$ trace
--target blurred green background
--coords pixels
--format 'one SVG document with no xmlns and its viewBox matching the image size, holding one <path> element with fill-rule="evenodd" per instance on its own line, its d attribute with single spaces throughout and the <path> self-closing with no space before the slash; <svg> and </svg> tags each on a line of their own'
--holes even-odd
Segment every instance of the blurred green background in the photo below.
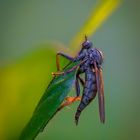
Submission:
<svg viewBox="0 0 140 140">
<path fill-rule="evenodd" d="M 91 11 L 95 8 L 99 1 L 95 0 L 70 0 L 72 1 L 64 0 L 55 1 L 45 0 L 25 0 L 21 1 L 17 0 L 0 0 L 0 140 L 17 140 L 23 128 L 29 120 L 36 105 L 52 77 L 50 72 L 56 71 L 55 60 L 55 55 L 58 50 L 65 52 L 64 45 L 66 48 L 85 22 L 89 16 Z M 125 0 L 121 5 L 90 38 L 94 43 L 95 47 L 99 48 L 103 51 L 105 58 L 103 68 L 105 87 L 106 111 L 106 122 L 104 125 L 99 122 L 98 108 L 97 99 L 90 104 L 84 112 L 83 112 L 78 126 L 76 127 L 74 123 L 74 115 L 78 102 L 71 106 L 71 110 L 66 108 L 55 116 L 50 122 L 43 132 L 38 135 L 36 139 L 39 140 L 53 140 L 78 139 L 83 140 L 87 139 L 106 140 L 125 140 L 139 140 L 140 138 L 140 99 L 139 73 L 140 71 L 140 15 L 140 1 L 136 0 Z M 74 94 L 74 88 L 71 94 Z"/>
</svg>

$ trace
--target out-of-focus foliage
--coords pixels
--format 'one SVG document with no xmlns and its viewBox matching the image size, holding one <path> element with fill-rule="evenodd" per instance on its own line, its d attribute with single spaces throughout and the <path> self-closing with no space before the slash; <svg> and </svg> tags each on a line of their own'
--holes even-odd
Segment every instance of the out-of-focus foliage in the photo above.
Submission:
<svg viewBox="0 0 140 140">
<path fill-rule="evenodd" d="M 92 12 L 91 10 L 91 14 L 89 18 L 78 34 L 75 36 L 73 41 L 72 42 L 71 47 L 74 49 L 78 49 L 77 46 L 82 43 L 83 39 L 80 37 L 85 33 L 88 37 L 94 34 L 95 32 L 104 21 L 107 20 L 107 19 L 113 12 L 115 10 L 120 6 L 121 0 L 103 0 Z"/>
<path fill-rule="evenodd" d="M 55 70 L 55 65 L 50 65 L 53 61 L 55 61 L 55 54 L 53 50 L 51 49 L 52 45 L 45 45 L 40 48 L 42 49 L 36 49 L 38 50 L 31 53 L 30 53 L 24 58 L 22 58 L 16 62 L 17 63 L 7 65 L 1 68 L 0 75 L 1 78 L 0 81 L 1 88 L 0 89 L 1 96 L 0 101 L 0 107 L 2 112 L 0 116 L 1 124 L 1 130 L 2 128 L 1 134 L 4 134 L 3 130 L 4 132 L 5 130 L 5 135 L 6 135 L 6 131 L 8 131 L 10 135 L 5 137 L 10 137 L 11 134 L 16 132 L 19 133 L 22 129 L 26 122 L 26 119 L 28 119 L 31 112 L 31 109 L 35 107 L 41 95 L 39 93 L 44 91 L 43 89 L 45 88 L 47 83 L 51 80 L 51 71 Z M 51 57 L 51 61 L 48 61 L 48 57 L 50 59 Z"/>
<path fill-rule="evenodd" d="M 0 28 L 1 32 L 0 41 L 0 139 L 5 140 L 13 140 L 17 139 L 23 129 L 30 119 L 37 103 L 44 92 L 52 77 L 51 72 L 56 70 L 55 63 L 55 55 L 58 50 L 65 52 L 69 54 L 75 53 L 76 44 L 70 51 L 64 47 L 59 42 L 66 44 L 73 43 L 68 40 L 74 40 L 81 34 L 77 34 L 81 29 L 89 17 L 92 17 L 92 11 L 100 11 L 98 4 L 103 6 L 107 0 L 85 1 L 78 0 L 70 1 L 61 0 L 59 1 L 39 1 L 35 0 L 21 1 L 16 0 L 12 1 L 8 0 L 9 1 L 0 1 L 0 16 L 1 24 Z M 90 39 L 92 40 L 96 47 L 102 49 L 105 55 L 105 63 L 103 70 L 105 85 L 106 109 L 107 120 L 105 125 L 100 125 L 98 118 L 98 113 L 96 101 L 83 112 L 79 126 L 76 128 L 73 122 L 74 110 L 69 110 L 65 109 L 56 115 L 52 121 L 48 124 L 47 129 L 37 137 L 38 140 L 49 139 L 47 140 L 62 139 L 78 139 L 83 140 L 92 138 L 97 140 L 102 139 L 106 140 L 111 139 L 115 140 L 132 139 L 136 140 L 140 137 L 139 132 L 140 126 L 139 97 L 139 76 L 140 66 L 138 60 L 140 59 L 139 55 L 140 49 L 139 50 L 140 42 L 139 38 L 140 34 L 140 17 L 139 0 L 128 0 L 123 2 L 122 6 L 106 21 Z M 100 22 L 91 29 L 91 34 L 95 32 Z M 55 44 L 38 45 L 48 41 L 55 42 Z M 98 21 L 104 20 L 105 15 L 111 15 L 109 14 L 101 14 L 103 19 Z M 117 8 L 114 7 L 113 9 L 109 8 L 108 10 L 111 11 Z M 116 3 L 116 0 L 109 0 L 112 2 Z M 83 36 L 78 38 L 82 39 L 85 33 L 83 33 Z M 78 45 L 76 51 L 80 46 Z"/>
</svg>

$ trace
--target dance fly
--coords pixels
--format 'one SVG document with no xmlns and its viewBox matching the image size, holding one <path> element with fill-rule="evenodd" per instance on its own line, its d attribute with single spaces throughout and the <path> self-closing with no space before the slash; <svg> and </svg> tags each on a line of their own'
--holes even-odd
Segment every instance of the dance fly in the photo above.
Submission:
<svg viewBox="0 0 140 140">
<path fill-rule="evenodd" d="M 77 97 L 67 97 L 66 102 L 65 102 L 60 106 L 59 110 L 77 100 L 80 100 L 80 103 L 75 114 L 75 122 L 77 126 L 78 122 L 81 113 L 89 104 L 95 98 L 98 92 L 99 111 L 100 119 L 100 120 L 103 124 L 105 121 L 105 114 L 104 87 L 102 72 L 103 54 L 99 49 L 95 48 L 93 48 L 93 46 L 92 42 L 88 40 L 86 36 L 85 35 L 85 40 L 82 44 L 82 47 L 77 56 L 75 57 L 74 58 L 61 52 L 57 53 L 56 58 L 56 64 L 58 72 L 52 73 L 54 77 L 55 76 L 69 73 L 76 69 L 77 69 L 75 82 L 76 96 Z M 76 66 L 66 71 L 62 72 L 60 72 L 59 56 L 61 56 L 71 61 L 71 62 L 75 62 L 79 61 L 80 63 Z M 80 82 L 83 87 L 82 97 L 80 97 Z M 85 74 L 85 79 L 82 79 L 80 75 L 82 74 Z"/>
</svg>

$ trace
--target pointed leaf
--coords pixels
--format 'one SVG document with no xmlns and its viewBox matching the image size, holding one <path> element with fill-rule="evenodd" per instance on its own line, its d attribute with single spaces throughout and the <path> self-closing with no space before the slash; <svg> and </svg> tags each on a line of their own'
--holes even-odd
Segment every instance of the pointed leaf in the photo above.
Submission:
<svg viewBox="0 0 140 140">
<path fill-rule="evenodd" d="M 75 74 L 76 70 L 74 70 L 74 71 L 68 74 L 58 76 L 54 78 L 53 79 L 50 83 L 41 99 L 36 108 L 31 119 L 23 131 L 20 137 L 20 140 L 31 140 L 35 138 L 41 130 L 42 132 L 44 128 L 53 116 L 56 114 L 57 110 L 62 103 L 65 98 L 69 92 L 72 87 L 75 78 Z M 71 63 L 71 64 L 64 69 L 64 70 L 69 69 L 76 65 L 78 63 Z"/>
</svg>

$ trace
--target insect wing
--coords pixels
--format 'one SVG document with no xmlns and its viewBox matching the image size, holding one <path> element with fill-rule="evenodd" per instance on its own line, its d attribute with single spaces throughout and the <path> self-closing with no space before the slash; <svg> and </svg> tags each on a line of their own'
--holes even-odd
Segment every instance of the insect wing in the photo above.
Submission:
<svg viewBox="0 0 140 140">
<path fill-rule="evenodd" d="M 104 85 L 102 73 L 102 71 L 100 68 L 99 73 L 99 77 L 100 83 L 99 81 L 100 86 L 99 84 L 100 88 L 100 92 L 98 94 L 99 105 L 100 117 L 102 123 L 106 122 L 105 121 L 105 103 L 104 99 L 105 101 L 104 96 Z"/>
<path fill-rule="evenodd" d="M 100 119 L 103 124 L 105 121 L 105 108 L 104 93 L 104 85 L 103 81 L 102 70 L 97 68 L 96 62 L 94 62 L 95 71 L 96 77 L 96 81 L 97 85 L 98 95 L 99 109 Z"/>
</svg>

